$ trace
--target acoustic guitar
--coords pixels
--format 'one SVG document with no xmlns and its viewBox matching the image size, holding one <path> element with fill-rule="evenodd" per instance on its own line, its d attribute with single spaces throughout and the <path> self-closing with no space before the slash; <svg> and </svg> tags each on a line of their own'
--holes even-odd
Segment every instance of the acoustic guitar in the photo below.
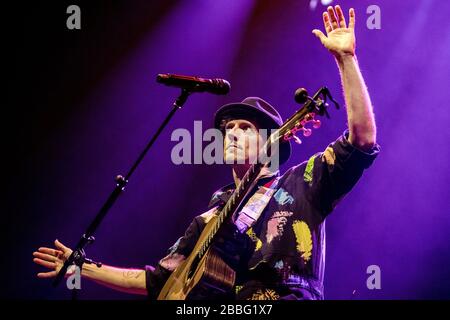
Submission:
<svg viewBox="0 0 450 320">
<path fill-rule="evenodd" d="M 233 216 L 243 204 L 249 193 L 255 186 L 262 168 L 270 164 L 259 162 L 252 165 L 240 182 L 236 189 L 221 210 L 208 221 L 190 255 L 172 273 L 159 293 L 158 300 L 210 299 L 215 296 L 225 294 L 232 291 L 235 283 L 236 275 L 235 270 L 228 266 L 212 246 L 216 235 L 226 220 Z M 316 115 L 329 117 L 327 110 L 327 96 L 339 110 L 339 106 L 331 96 L 327 88 L 322 86 L 312 98 L 308 96 L 305 89 L 299 89 L 296 93 L 296 101 L 305 104 L 281 125 L 282 126 L 270 135 L 263 148 L 269 153 L 275 141 L 294 139 L 298 143 L 302 143 L 295 133 L 302 131 L 307 138 L 313 131 L 305 126 L 310 122 L 316 130 L 321 124 L 320 120 L 315 119 Z"/>
</svg>

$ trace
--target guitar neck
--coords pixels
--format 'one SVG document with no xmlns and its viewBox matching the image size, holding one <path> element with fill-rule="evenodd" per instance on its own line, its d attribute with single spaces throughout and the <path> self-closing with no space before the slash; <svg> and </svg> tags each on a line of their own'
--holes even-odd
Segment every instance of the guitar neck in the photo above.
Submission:
<svg viewBox="0 0 450 320">
<path fill-rule="evenodd" d="M 207 252 L 215 236 L 225 220 L 233 214 L 241 205 L 247 194 L 252 190 L 256 183 L 258 175 L 259 175 L 264 164 L 258 163 L 253 164 L 241 180 L 238 186 L 229 199 L 218 215 L 218 219 L 215 220 L 215 224 L 208 236 L 205 239 L 198 254 L 198 258 L 201 259 L 203 255 Z"/>
</svg>

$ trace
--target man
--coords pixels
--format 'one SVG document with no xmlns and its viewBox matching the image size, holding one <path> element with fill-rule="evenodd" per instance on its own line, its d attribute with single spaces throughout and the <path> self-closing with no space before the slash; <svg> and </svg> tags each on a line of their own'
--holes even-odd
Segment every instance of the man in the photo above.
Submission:
<svg viewBox="0 0 450 320">
<path fill-rule="evenodd" d="M 376 129 L 371 102 L 355 56 L 355 11 L 350 8 L 348 28 L 341 7 L 330 7 L 322 14 L 327 36 L 317 29 L 312 31 L 335 57 L 340 73 L 343 86 L 348 117 L 348 130 L 322 153 L 314 155 L 306 162 L 288 169 L 281 177 L 277 173 L 266 169 L 262 174 L 255 191 L 239 214 L 225 224 L 214 245 L 225 261 L 236 270 L 236 285 L 230 297 L 238 299 L 323 299 L 323 284 L 325 235 L 324 220 L 342 198 L 356 183 L 365 169 L 369 167 L 379 152 L 379 147 L 376 143 Z M 89 263 L 83 266 L 82 276 L 117 290 L 156 297 L 172 271 L 189 255 L 209 218 L 220 210 L 251 165 L 249 159 L 255 156 L 254 149 L 248 147 L 255 142 L 260 145 L 262 141 L 257 129 L 278 128 L 282 122 L 278 112 L 261 98 L 248 98 L 241 102 L 227 105 L 219 109 L 215 116 L 215 127 L 226 132 L 224 143 L 224 160 L 233 160 L 232 171 L 234 183 L 219 190 L 213 196 L 209 211 L 195 218 L 185 233 L 159 262 L 155 268 L 148 266 L 144 270 L 116 268 L 104 265 L 100 268 Z M 37 275 L 43 278 L 54 277 L 72 251 L 56 239 L 56 249 L 40 248 L 35 254 L 34 262 L 54 270 Z M 286 162 L 291 150 L 288 142 L 282 142 L 280 146 L 280 163 Z"/>
</svg>

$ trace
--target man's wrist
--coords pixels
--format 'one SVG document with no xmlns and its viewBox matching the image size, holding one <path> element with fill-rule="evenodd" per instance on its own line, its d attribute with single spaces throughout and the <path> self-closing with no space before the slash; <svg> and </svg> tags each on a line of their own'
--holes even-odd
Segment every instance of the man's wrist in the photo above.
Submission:
<svg viewBox="0 0 450 320">
<path fill-rule="evenodd" d="M 82 277 L 91 278 L 92 278 L 93 274 L 95 274 L 97 268 L 98 269 L 99 269 L 95 264 L 83 263 L 81 271 L 82 271 L 81 273 Z"/>
<path fill-rule="evenodd" d="M 356 54 L 352 53 L 344 52 L 346 53 L 339 53 L 334 55 L 334 56 L 339 64 L 348 62 L 357 60 L 356 59 Z"/>
<path fill-rule="evenodd" d="M 357 62 L 357 59 L 355 54 L 347 53 L 343 53 L 345 54 L 341 54 L 335 55 L 335 58 L 336 62 L 340 68 L 346 66 L 344 65 L 352 64 Z"/>
</svg>

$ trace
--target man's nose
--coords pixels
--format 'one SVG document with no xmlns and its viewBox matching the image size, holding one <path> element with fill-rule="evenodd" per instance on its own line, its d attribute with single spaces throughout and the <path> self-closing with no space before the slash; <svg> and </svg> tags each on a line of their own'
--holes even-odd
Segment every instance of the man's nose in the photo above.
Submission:
<svg viewBox="0 0 450 320">
<path fill-rule="evenodd" d="M 237 141 L 239 137 L 240 133 L 240 129 L 236 127 L 232 127 L 234 128 L 228 129 L 226 133 L 229 140 L 232 141 Z"/>
<path fill-rule="evenodd" d="M 238 141 L 238 136 L 235 130 L 229 130 L 231 131 L 227 132 L 227 137 L 229 141 L 233 141 L 234 142 Z"/>
</svg>

